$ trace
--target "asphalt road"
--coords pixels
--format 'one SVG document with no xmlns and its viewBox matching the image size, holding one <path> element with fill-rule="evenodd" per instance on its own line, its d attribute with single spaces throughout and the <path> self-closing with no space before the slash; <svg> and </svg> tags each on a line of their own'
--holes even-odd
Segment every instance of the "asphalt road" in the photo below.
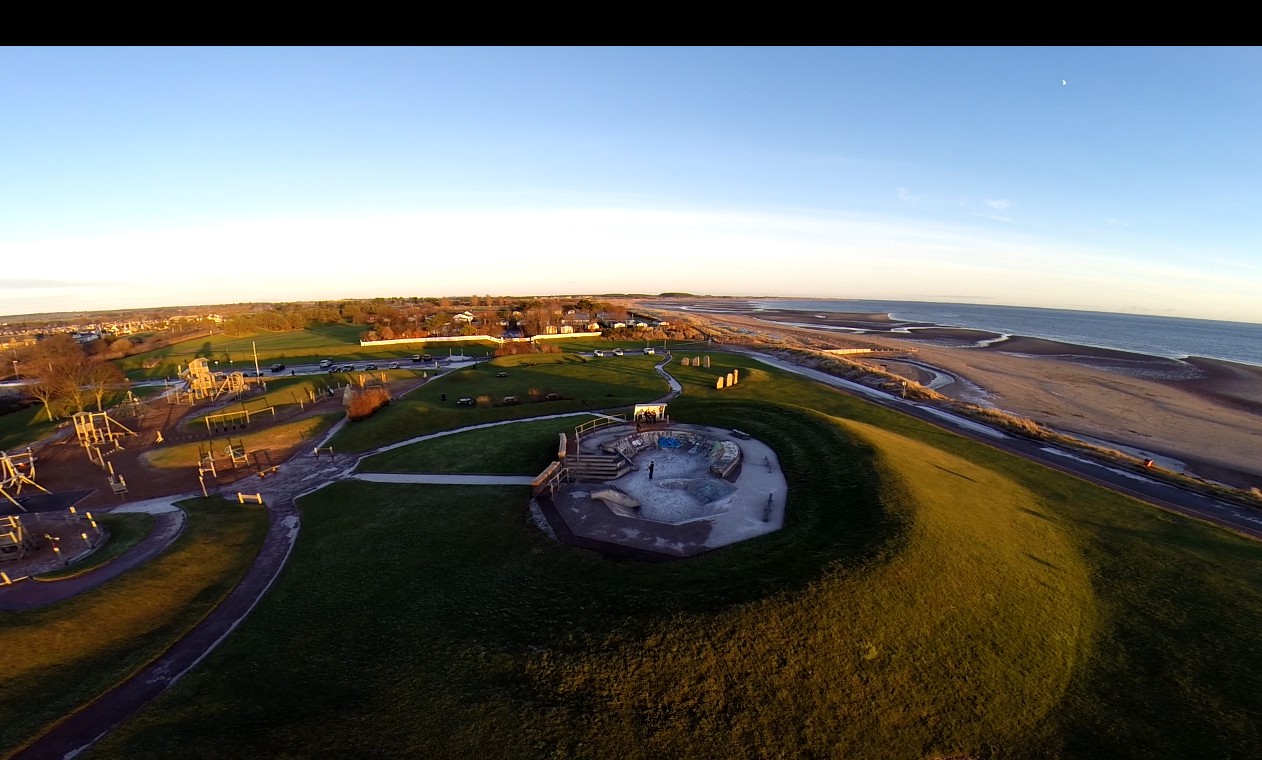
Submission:
<svg viewBox="0 0 1262 760">
<path fill-rule="evenodd" d="M 1217 525 L 1257 540 L 1262 540 L 1262 512 L 1232 504 L 1127 470 L 1091 460 L 1077 453 L 1057 448 L 1047 443 L 1014 436 L 972 420 L 912 400 L 908 400 L 815 370 L 772 358 L 751 350 L 728 346 L 723 349 L 745 354 L 768 365 L 813 379 L 885 407 L 899 411 L 969 438 L 1089 481 L 1160 508 Z"/>
</svg>

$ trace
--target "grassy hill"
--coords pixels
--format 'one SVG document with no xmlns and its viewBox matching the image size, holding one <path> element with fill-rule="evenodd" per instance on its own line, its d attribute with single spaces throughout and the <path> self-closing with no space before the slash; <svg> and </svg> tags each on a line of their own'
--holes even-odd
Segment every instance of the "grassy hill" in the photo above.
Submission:
<svg viewBox="0 0 1262 760">
<path fill-rule="evenodd" d="M 395 485 L 342 480 L 301 499 L 302 529 L 287 568 L 244 625 L 177 686 L 83 757 L 192 757 L 661 758 L 806 757 L 911 758 L 1240 758 L 1262 756 L 1262 544 L 1171 514 L 737 355 L 711 353 L 711 368 L 669 366 L 685 391 L 669 408 L 675 420 L 742 428 L 775 448 L 790 486 L 784 529 L 684 561 L 639 564 L 557 544 L 535 527 L 526 488 Z M 231 509 L 195 514 L 186 550 L 55 610 L 10 615 L 0 623 L 0 649 L 22 668 L 5 697 L 12 720 L 3 746 L 103 688 L 197 616 L 239 576 L 242 558 L 261 530 L 261 513 Z M 648 400 L 666 393 L 647 356 L 585 361 L 574 355 L 534 355 L 446 375 L 341 434 L 337 450 L 361 450 L 465 424 Z M 554 453 L 557 433 L 578 423 L 572 418 L 487 428 L 406 446 L 367 460 L 364 470 L 532 473 Z M 457 395 L 526 394 L 549 387 L 565 399 L 517 406 L 454 408 Z M 739 368 L 740 384 L 716 391 L 714 378 Z M 206 536 L 235 550 L 206 556 Z M 144 622 L 131 640 L 127 620 Z"/>
<path fill-rule="evenodd" d="M 1262 547 L 1235 535 L 1172 515 L 739 357 L 715 356 L 711 370 L 673 368 L 686 387 L 674 418 L 744 428 L 775 447 L 790 483 L 785 529 L 686 561 L 650 565 L 614 560 L 552 543 L 529 520 L 526 488 L 412 486 L 341 482 L 302 499 L 303 528 L 289 568 L 249 621 L 198 672 L 99 747 L 96 757 L 305 756 L 349 751 L 379 757 L 890 757 L 1245 757 L 1257 755 L 1262 704 L 1262 659 L 1255 642 L 1262 616 Z M 400 466 L 519 462 L 522 449 L 555 447 L 555 424 L 538 422 L 516 435 L 465 434 L 395 451 Z M 741 368 L 741 384 L 715 392 L 712 378 L 730 368 Z"/>
</svg>

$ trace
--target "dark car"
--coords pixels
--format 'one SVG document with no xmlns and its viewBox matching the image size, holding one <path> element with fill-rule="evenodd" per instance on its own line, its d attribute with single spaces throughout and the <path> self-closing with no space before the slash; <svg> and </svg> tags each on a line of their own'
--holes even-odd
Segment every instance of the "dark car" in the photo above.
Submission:
<svg viewBox="0 0 1262 760">
<path fill-rule="evenodd" d="M 286 369 L 286 364 L 277 363 L 270 366 L 270 372 L 275 373 L 280 372 Z"/>
<path fill-rule="evenodd" d="M 377 369 L 378 368 L 376 364 L 369 364 L 365 366 L 365 371 L 372 371 Z"/>
<path fill-rule="evenodd" d="M 509 376 L 508 372 L 504 371 L 500 371 L 502 372 L 498 372 L 496 376 L 499 378 L 505 378 Z"/>
</svg>

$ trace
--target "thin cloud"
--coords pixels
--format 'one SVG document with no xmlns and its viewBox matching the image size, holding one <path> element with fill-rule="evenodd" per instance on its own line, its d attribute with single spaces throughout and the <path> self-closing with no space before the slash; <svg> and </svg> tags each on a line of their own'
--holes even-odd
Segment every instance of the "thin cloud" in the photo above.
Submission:
<svg viewBox="0 0 1262 760">
<path fill-rule="evenodd" d="M 1006 199 L 998 199 L 994 200 L 985 200 L 984 203 L 992 208 L 999 210 L 1005 210 L 1011 208 L 1013 205 L 1013 201 Z"/>
<path fill-rule="evenodd" d="M 923 195 L 912 194 L 907 188 L 901 187 L 897 189 L 897 197 L 901 200 L 911 203 L 918 203 L 923 199 Z"/>
<path fill-rule="evenodd" d="M 4 281 L 1 288 L 15 290 L 43 289 L 66 288 L 79 288 L 94 287 L 102 284 L 98 281 L 43 280 L 39 279 L 13 279 Z"/>
</svg>

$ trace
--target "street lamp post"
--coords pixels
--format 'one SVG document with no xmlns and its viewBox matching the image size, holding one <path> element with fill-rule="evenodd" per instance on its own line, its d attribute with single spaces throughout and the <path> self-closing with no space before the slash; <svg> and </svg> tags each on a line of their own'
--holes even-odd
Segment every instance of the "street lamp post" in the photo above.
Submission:
<svg viewBox="0 0 1262 760">
<path fill-rule="evenodd" d="M 20 379 L 18 372 L 18 366 L 19 360 L 15 359 L 12 361 L 14 368 L 14 379 L 16 380 Z"/>
</svg>

